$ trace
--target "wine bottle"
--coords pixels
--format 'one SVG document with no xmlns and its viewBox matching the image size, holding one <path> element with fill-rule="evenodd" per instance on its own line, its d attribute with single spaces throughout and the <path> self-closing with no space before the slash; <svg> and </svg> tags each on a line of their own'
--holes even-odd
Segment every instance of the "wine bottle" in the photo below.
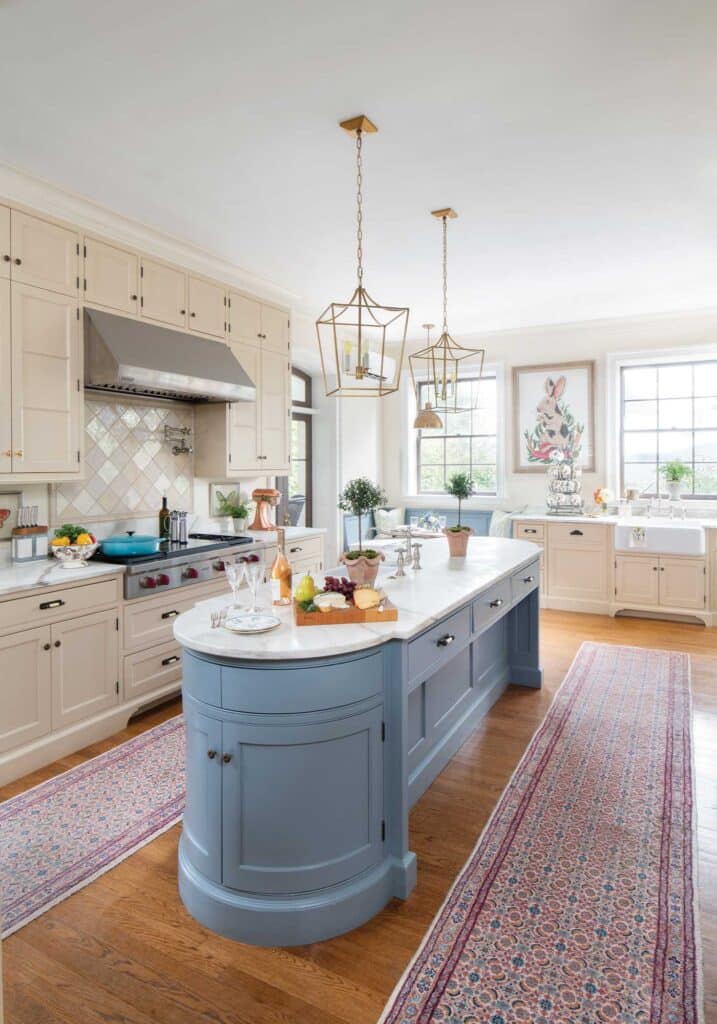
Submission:
<svg viewBox="0 0 717 1024">
<path fill-rule="evenodd" d="M 162 506 L 159 512 L 159 535 L 161 539 L 169 539 L 170 535 L 170 512 L 168 508 L 167 498 L 165 495 L 162 499 Z"/>
<path fill-rule="evenodd" d="M 270 579 L 273 605 L 290 605 L 292 600 L 292 571 L 285 553 L 285 532 L 283 528 L 277 528 L 278 540 L 278 551 L 271 568 Z"/>
</svg>

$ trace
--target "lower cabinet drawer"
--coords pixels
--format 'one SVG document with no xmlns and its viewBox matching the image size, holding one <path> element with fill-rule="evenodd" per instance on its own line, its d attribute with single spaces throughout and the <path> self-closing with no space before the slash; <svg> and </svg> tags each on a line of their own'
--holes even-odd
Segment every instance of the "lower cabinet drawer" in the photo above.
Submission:
<svg viewBox="0 0 717 1024">
<path fill-rule="evenodd" d="M 125 604 L 123 619 L 123 646 L 125 650 L 141 649 L 156 644 L 171 640 L 173 636 L 173 622 L 178 615 L 193 608 L 197 603 L 222 593 L 228 593 L 228 584 L 222 579 L 215 583 L 204 586 L 200 589 L 188 588 L 180 599 L 178 593 L 167 595 L 162 600 L 150 599 L 143 599 Z"/>
<path fill-rule="evenodd" d="M 118 576 L 110 579 L 66 589 L 47 592 L 43 590 L 32 596 L 10 599 L 0 603 L 0 630 L 37 626 L 52 622 L 73 613 L 93 612 L 99 608 L 117 603 L 120 597 Z"/>
<path fill-rule="evenodd" d="M 299 577 L 307 573 L 319 573 L 322 569 L 322 562 L 318 555 L 314 558 L 291 559 L 290 563 L 293 574 Z"/>
<path fill-rule="evenodd" d="M 476 632 L 484 629 L 503 614 L 512 603 L 511 579 L 504 579 L 478 596 L 473 603 L 473 631 Z"/>
<path fill-rule="evenodd" d="M 408 643 L 408 683 L 420 677 L 426 678 L 436 668 L 452 659 L 455 651 L 468 641 L 471 633 L 471 621 L 470 608 L 466 607 L 450 616 Z"/>
<path fill-rule="evenodd" d="M 292 565 L 299 560 L 303 561 L 320 562 L 322 557 L 322 553 L 323 543 L 321 538 L 317 537 L 311 537 L 292 541 L 287 540 L 285 549 L 287 557 Z"/>
<path fill-rule="evenodd" d="M 512 575 L 511 582 L 512 598 L 514 602 L 520 601 L 524 596 L 540 586 L 541 571 L 540 564 L 540 560 L 537 559 L 527 567 Z"/>
<path fill-rule="evenodd" d="M 139 696 L 151 693 L 175 682 L 179 683 L 182 676 L 181 646 L 173 641 L 144 651 L 125 656 L 123 664 L 123 700 L 131 700 Z"/>
<path fill-rule="evenodd" d="M 536 542 L 540 542 L 544 539 L 545 529 L 545 523 L 534 521 L 527 522 L 523 521 L 514 523 L 514 530 L 513 534 L 514 538 L 529 540 Z"/>
</svg>

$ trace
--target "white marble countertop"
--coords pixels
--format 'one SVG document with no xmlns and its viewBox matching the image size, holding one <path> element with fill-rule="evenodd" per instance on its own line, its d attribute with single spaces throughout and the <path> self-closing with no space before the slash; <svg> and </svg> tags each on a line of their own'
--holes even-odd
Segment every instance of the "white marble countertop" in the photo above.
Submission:
<svg viewBox="0 0 717 1024">
<path fill-rule="evenodd" d="M 33 590 L 47 587 L 68 586 L 95 578 L 124 572 L 124 567 L 120 565 L 96 562 L 90 562 L 86 568 L 64 569 L 56 558 L 39 560 L 25 563 L 13 563 L 10 558 L 9 551 L 0 555 L 0 599 Z"/>
<path fill-rule="evenodd" d="M 377 581 L 398 609 L 398 620 L 394 622 L 300 627 L 295 626 L 292 607 L 273 609 L 282 624 L 270 632 L 254 636 L 236 635 L 223 628 L 211 629 L 210 613 L 228 605 L 228 595 L 202 602 L 175 619 L 174 635 L 181 644 L 195 651 L 221 657 L 260 659 L 295 659 L 338 655 L 372 647 L 392 639 L 408 639 L 464 604 L 481 591 L 524 566 L 537 557 L 541 548 L 528 541 L 480 537 L 470 539 L 468 556 L 464 559 L 449 559 L 447 544 L 426 545 L 422 551 L 423 568 L 419 571 L 408 570 L 405 578 L 391 579 L 392 568 L 382 570 Z M 271 601 L 268 586 L 259 589 L 259 602 L 269 608 Z M 316 576 L 317 585 L 321 585 L 321 578 Z"/>
<path fill-rule="evenodd" d="M 286 541 L 293 541 L 303 539 L 307 539 L 314 536 L 318 537 L 322 536 L 326 533 L 326 529 L 322 528 L 306 527 L 297 526 L 295 527 L 284 527 Z M 245 535 L 250 537 L 257 542 L 264 542 L 268 544 L 273 544 L 277 542 L 277 535 L 276 531 L 257 531 L 247 530 Z"/>
<path fill-rule="evenodd" d="M 667 515 L 653 516 L 637 516 L 621 517 L 617 515 L 597 514 L 569 515 L 551 515 L 542 510 L 527 511 L 512 514 L 510 518 L 516 521 L 534 521 L 556 523 L 593 523 L 607 525 L 614 525 L 619 523 L 660 525 L 681 525 L 685 524 L 717 529 L 717 518 L 687 516 L 683 519 L 679 514 L 671 518 Z"/>
</svg>

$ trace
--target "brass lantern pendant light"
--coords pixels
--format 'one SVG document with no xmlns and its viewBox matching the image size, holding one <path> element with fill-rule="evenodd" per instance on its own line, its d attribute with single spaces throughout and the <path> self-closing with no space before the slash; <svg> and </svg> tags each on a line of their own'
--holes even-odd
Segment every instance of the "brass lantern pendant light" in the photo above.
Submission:
<svg viewBox="0 0 717 1024">
<path fill-rule="evenodd" d="M 459 344 L 449 334 L 447 320 L 447 221 L 458 216 L 452 208 L 431 211 L 433 216 L 442 220 L 443 242 L 443 323 L 441 336 L 435 343 L 409 355 L 409 362 L 412 380 L 417 399 L 419 395 L 419 384 L 423 384 L 423 392 L 426 397 L 426 408 L 441 415 L 470 411 L 477 403 L 478 389 L 476 383 L 482 376 L 485 350 L 469 348 Z M 424 427 L 424 422 L 419 422 L 425 411 L 420 409 L 414 427 Z"/>
<path fill-rule="evenodd" d="M 364 134 L 377 132 L 377 127 L 364 115 L 339 123 L 343 129 L 355 136 L 356 143 L 357 187 L 357 286 L 348 302 L 331 302 L 316 322 L 318 343 L 326 396 L 382 397 L 398 390 L 403 359 L 409 312 L 409 308 L 383 306 L 374 300 L 363 286 L 363 186 L 362 143 Z"/>
<path fill-rule="evenodd" d="M 434 409 L 431 401 L 426 401 L 421 409 L 419 384 L 415 379 L 413 375 L 413 366 L 410 355 L 409 360 L 411 366 L 411 370 L 418 412 L 414 420 L 413 426 L 417 429 L 442 429 L 443 423 L 440 417 Z M 430 332 L 435 325 L 431 323 L 425 323 L 421 325 L 427 331 L 427 350 L 430 349 Z"/>
</svg>

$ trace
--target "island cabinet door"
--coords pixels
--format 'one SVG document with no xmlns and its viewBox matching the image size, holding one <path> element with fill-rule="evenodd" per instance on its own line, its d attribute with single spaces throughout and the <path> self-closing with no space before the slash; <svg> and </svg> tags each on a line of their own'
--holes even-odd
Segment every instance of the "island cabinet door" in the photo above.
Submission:
<svg viewBox="0 0 717 1024">
<path fill-rule="evenodd" d="M 222 725 L 219 721 L 198 711 L 189 697 L 184 704 L 186 731 L 186 801 L 182 824 L 183 850 L 188 859 L 203 876 L 217 883 L 221 883 L 221 801 L 222 779 Z"/>
<path fill-rule="evenodd" d="M 232 888 L 262 894 L 286 894 L 322 889 L 362 873 L 382 859 L 383 781 L 382 705 L 372 710 L 335 721 L 317 724 L 262 726 L 224 723 L 224 751 L 232 756 L 223 766 L 223 883 Z"/>
</svg>

